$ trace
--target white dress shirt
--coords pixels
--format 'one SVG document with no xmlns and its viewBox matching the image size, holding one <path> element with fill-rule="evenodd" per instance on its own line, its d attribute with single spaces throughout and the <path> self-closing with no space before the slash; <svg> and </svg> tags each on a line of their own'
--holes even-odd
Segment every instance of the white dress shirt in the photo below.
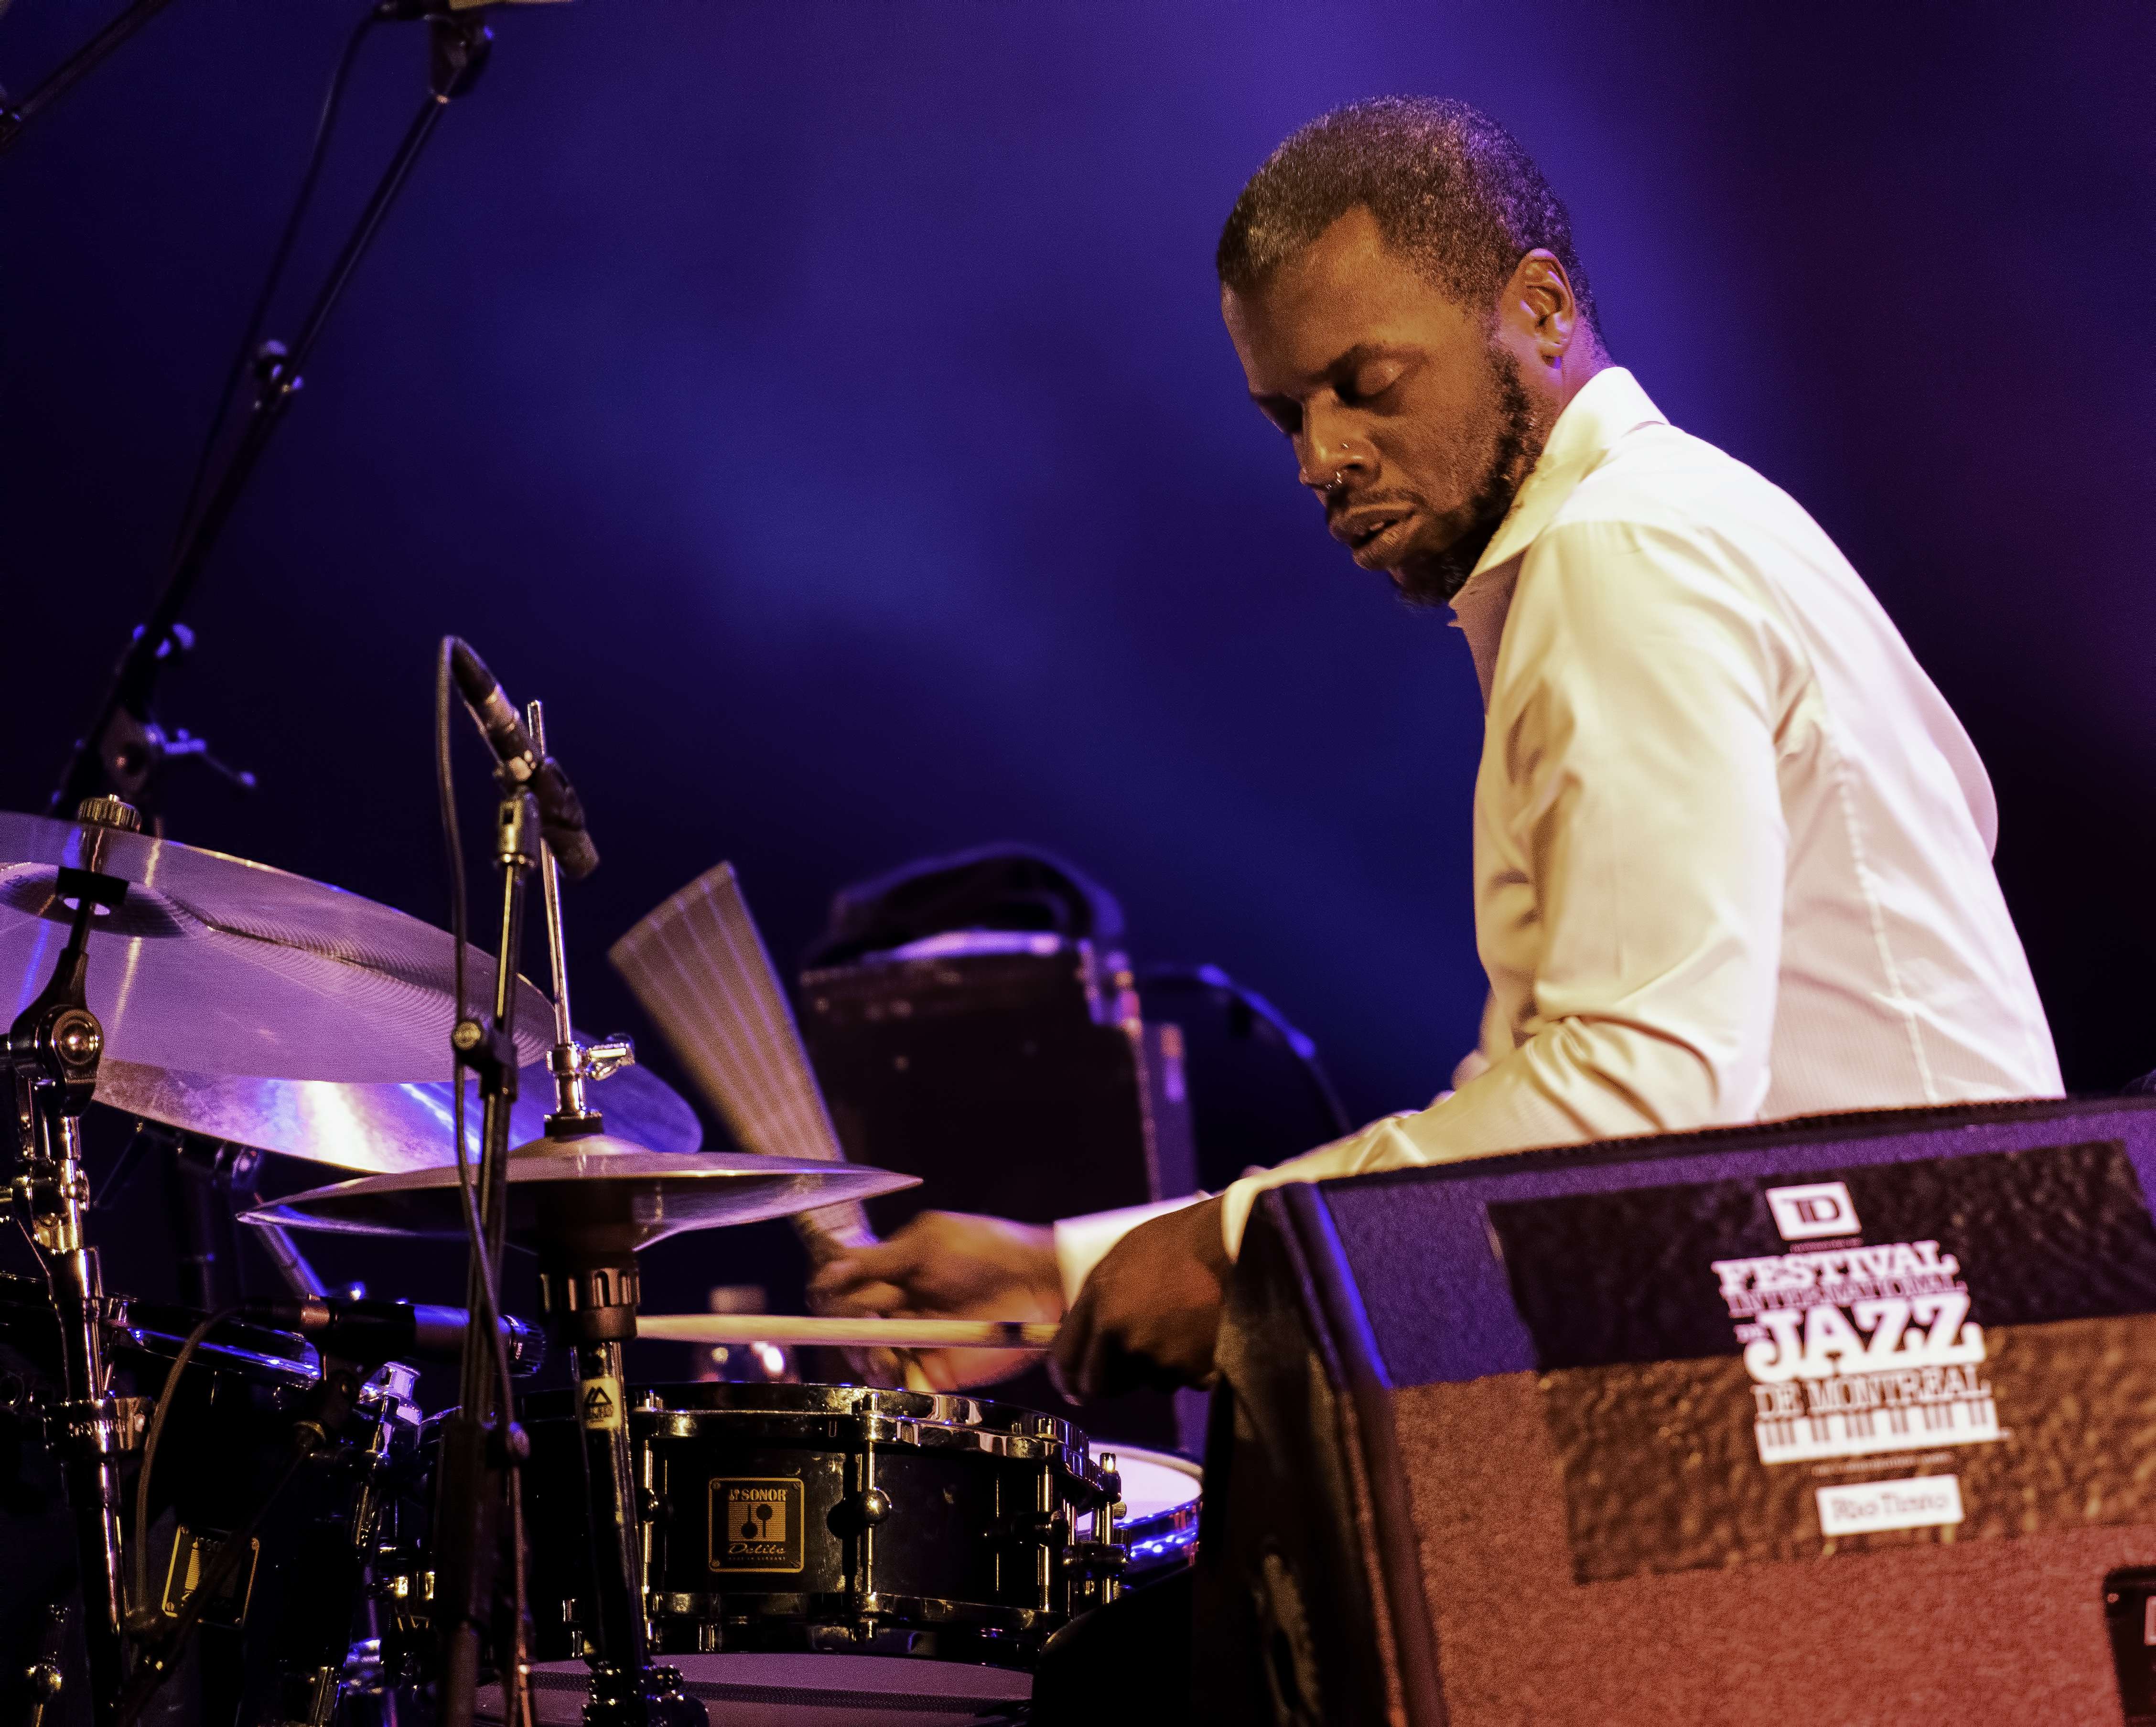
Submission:
<svg viewBox="0 0 2156 1727">
<path fill-rule="evenodd" d="M 1223 1229 L 1233 1253 L 1259 1191 L 1268 1186 L 1533 1148 L 1831 1111 L 2060 1094 L 2061 1078 L 2042 1007 L 1991 865 L 1997 812 L 1987 775 L 1964 730 L 1855 570 L 1795 501 L 1735 459 L 1669 425 L 1626 370 L 1609 368 L 1578 392 L 1453 607 L 1484 692 L 1486 725 L 1472 815 L 1476 943 L 1491 986 L 1481 1069 L 1426 1109 L 1391 1117 L 1227 1188 Z M 1059 1254 L 1072 1289 L 1119 1233 L 1106 1217 L 1058 1226 Z"/>
</svg>

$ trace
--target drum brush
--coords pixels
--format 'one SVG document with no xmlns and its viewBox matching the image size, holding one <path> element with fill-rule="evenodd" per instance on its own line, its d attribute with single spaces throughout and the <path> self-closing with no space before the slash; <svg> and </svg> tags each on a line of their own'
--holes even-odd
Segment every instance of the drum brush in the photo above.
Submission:
<svg viewBox="0 0 2156 1727">
<path fill-rule="evenodd" d="M 794 1017 L 731 864 L 721 863 L 649 913 L 613 945 L 608 956 L 670 1042 L 742 1150 L 802 1160 L 844 1161 L 844 1156 L 802 1042 Z M 847 1247 L 870 1244 L 875 1238 L 860 1204 L 824 1207 L 800 1215 L 796 1225 L 819 1263 Z"/>
<path fill-rule="evenodd" d="M 690 1071 L 742 1149 L 796 1160 L 845 1161 L 788 1002 L 731 864 L 721 862 L 648 914 L 612 946 L 608 956 Z M 853 1202 L 799 1213 L 794 1224 L 816 1265 L 877 1239 L 860 1205 Z"/>
</svg>

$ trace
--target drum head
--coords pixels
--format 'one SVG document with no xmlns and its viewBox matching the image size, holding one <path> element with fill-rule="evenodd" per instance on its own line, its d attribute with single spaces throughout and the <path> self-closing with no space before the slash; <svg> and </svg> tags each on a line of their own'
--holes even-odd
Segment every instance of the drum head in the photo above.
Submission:
<svg viewBox="0 0 2156 1727">
<path fill-rule="evenodd" d="M 1097 1449 L 1113 1452 L 1122 1480 L 1126 1524 L 1147 1519 L 1198 1502 L 1202 1485 L 1202 1468 L 1185 1457 L 1109 1442 L 1096 1442 Z"/>
<path fill-rule="evenodd" d="M 842 1653 L 767 1653 L 744 1652 L 656 1656 L 654 1662 L 680 1672 L 685 1691 L 705 1704 L 713 1721 L 732 1727 L 974 1727 L 1031 1699 L 1032 1675 L 1019 1671 L 925 1659 Z M 534 1664 L 534 1714 L 538 1727 L 580 1727 L 590 1673 L 581 1661 Z M 499 1686 L 480 1690 L 476 1713 L 479 1719 L 499 1724 L 504 1714 Z"/>
</svg>

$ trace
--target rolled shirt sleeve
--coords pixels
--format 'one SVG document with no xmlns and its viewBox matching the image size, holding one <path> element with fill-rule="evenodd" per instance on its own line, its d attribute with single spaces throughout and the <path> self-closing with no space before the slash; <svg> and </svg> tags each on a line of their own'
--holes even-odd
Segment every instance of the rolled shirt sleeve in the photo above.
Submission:
<svg viewBox="0 0 2156 1727">
<path fill-rule="evenodd" d="M 1234 1252 L 1258 1192 L 1274 1184 L 1753 1119 L 1768 1089 L 1789 838 L 1778 785 L 1779 741 L 1804 683 L 1800 653 L 1773 600 L 1704 535 L 1590 520 L 1551 527 L 1527 550 L 1495 669 L 1475 807 L 1477 941 L 1512 1047 L 1430 1109 L 1393 1116 L 1226 1189 L 1223 1232 Z"/>
</svg>

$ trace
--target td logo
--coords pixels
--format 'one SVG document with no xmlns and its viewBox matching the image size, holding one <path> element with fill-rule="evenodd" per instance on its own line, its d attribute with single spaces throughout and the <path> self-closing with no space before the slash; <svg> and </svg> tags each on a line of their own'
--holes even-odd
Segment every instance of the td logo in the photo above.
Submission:
<svg viewBox="0 0 2156 1727">
<path fill-rule="evenodd" d="M 1785 1240 L 1794 1241 L 1856 1234 L 1861 1227 L 1846 1186 L 1840 1181 L 1767 1189 L 1766 1197 L 1779 1232 Z"/>
</svg>

